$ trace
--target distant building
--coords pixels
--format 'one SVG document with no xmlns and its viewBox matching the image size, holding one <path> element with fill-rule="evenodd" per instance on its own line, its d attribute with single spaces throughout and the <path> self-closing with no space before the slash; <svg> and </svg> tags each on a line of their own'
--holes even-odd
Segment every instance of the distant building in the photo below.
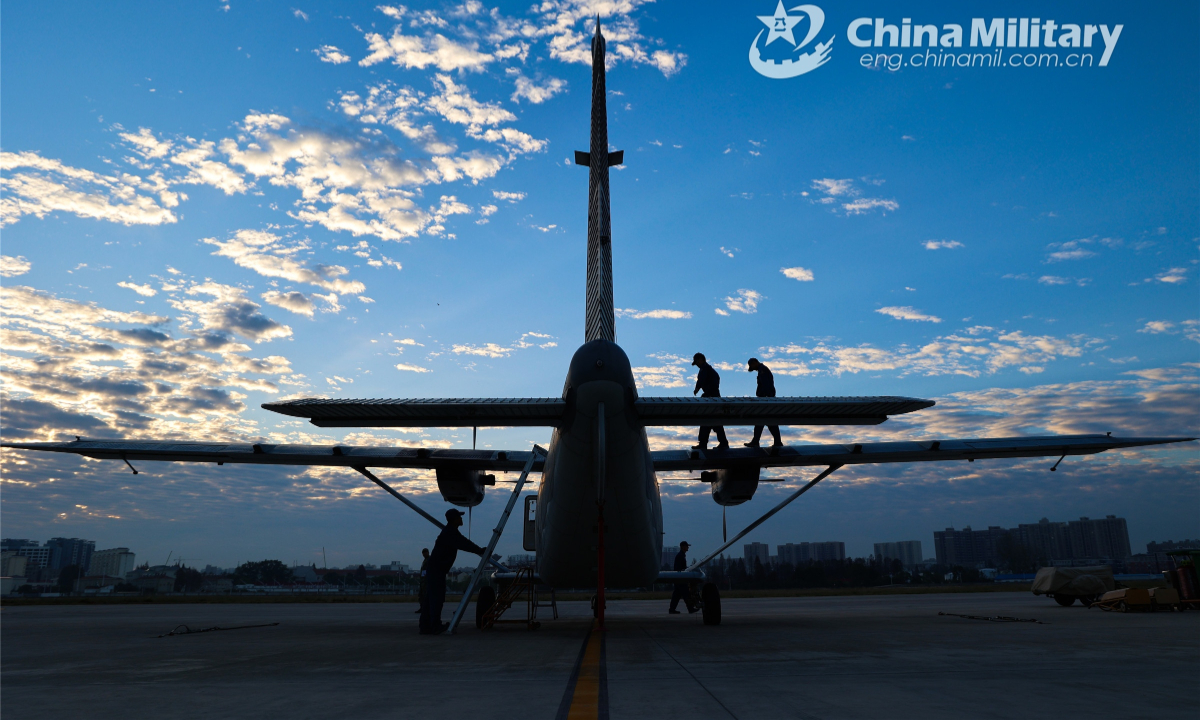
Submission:
<svg viewBox="0 0 1200 720">
<path fill-rule="evenodd" d="M 63 568 L 74 565 L 84 572 L 88 570 L 91 557 L 95 550 L 95 541 L 85 540 L 78 538 L 63 538 L 59 537 L 48 540 L 46 546 L 52 549 L 52 554 L 49 567 L 58 568 Z"/>
<path fill-rule="evenodd" d="M 845 546 L 843 542 L 832 542 L 792 543 L 777 546 L 777 562 L 799 565 L 815 561 L 820 562 L 845 559 Z"/>
<path fill-rule="evenodd" d="M 93 576 L 119 577 L 123 579 L 136 567 L 135 556 L 128 548 L 121 547 L 97 551 L 92 553 L 87 574 Z"/>
<path fill-rule="evenodd" d="M 675 557 L 680 550 L 680 546 L 663 546 L 661 553 L 661 558 L 660 569 L 668 570 L 672 570 Z"/>
<path fill-rule="evenodd" d="M 22 539 L 5 538 L 0 541 L 0 552 L 5 551 L 15 550 L 28 547 L 33 548 L 40 547 L 40 543 L 36 540 Z"/>
<path fill-rule="evenodd" d="M 770 559 L 769 546 L 764 543 L 755 542 L 744 545 L 744 556 L 747 567 L 752 568 L 756 559 L 764 566 L 769 565 Z"/>
<path fill-rule="evenodd" d="M 515 554 L 508 556 L 505 564 L 511 568 L 531 568 L 535 566 L 537 557 L 533 554 Z"/>
<path fill-rule="evenodd" d="M 1177 550 L 1194 549 L 1200 548 L 1200 540 L 1190 540 L 1174 541 L 1168 540 L 1163 542 L 1151 542 L 1147 544 L 1147 554 L 1164 553 Z"/>
<path fill-rule="evenodd" d="M 4 551 L 0 553 L 0 576 L 9 577 L 25 577 L 28 560 L 28 557 L 19 555 L 14 551 Z"/>
<path fill-rule="evenodd" d="M 27 571 L 50 568 L 53 557 L 53 549 L 48 547 L 39 547 L 35 545 L 31 546 L 19 546 L 10 551 L 27 558 Z"/>
<path fill-rule="evenodd" d="M 1000 553 L 1005 542 L 1015 542 L 1024 547 L 1036 563 L 1050 565 L 1066 565 L 1108 561 L 1121 561 L 1131 556 L 1126 519 L 1110 515 L 1102 519 L 1090 519 L 1082 516 L 1078 521 L 1054 522 L 1044 518 L 1035 524 L 1022 524 L 1012 530 L 992 525 L 985 530 L 972 530 L 969 526 L 961 530 L 948 529 L 934 532 L 934 543 L 938 564 L 947 566 L 982 567 L 994 567 L 1003 562 Z"/>
<path fill-rule="evenodd" d="M 900 560 L 904 568 L 912 568 L 922 564 L 923 555 L 921 542 L 916 540 L 906 541 L 874 543 L 874 555 L 877 560 L 893 559 Z"/>
<path fill-rule="evenodd" d="M 390 572 L 401 572 L 408 573 L 412 571 L 409 565 L 396 561 L 392 561 L 381 569 L 392 571 Z"/>
</svg>

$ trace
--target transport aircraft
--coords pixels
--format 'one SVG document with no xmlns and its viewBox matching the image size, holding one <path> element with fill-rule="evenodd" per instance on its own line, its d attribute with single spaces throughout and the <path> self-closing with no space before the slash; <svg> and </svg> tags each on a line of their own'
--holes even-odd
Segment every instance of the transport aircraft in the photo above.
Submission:
<svg viewBox="0 0 1200 720">
<path fill-rule="evenodd" d="M 498 566 L 500 580 L 514 575 L 490 556 L 529 474 L 541 473 L 533 521 L 526 501 L 525 548 L 536 552 L 537 581 L 555 588 L 597 588 L 596 612 L 603 624 L 604 587 L 644 587 L 663 581 L 703 583 L 703 565 L 837 469 L 846 465 L 1041 457 L 1091 454 L 1113 449 L 1187 441 L 1194 438 L 1121 438 L 1104 435 L 932 440 L 705 450 L 650 450 L 646 430 L 650 426 L 719 425 L 875 425 L 897 415 L 932 407 L 935 401 L 904 397 L 740 397 L 696 398 L 640 397 L 626 352 L 616 344 L 612 278 L 608 167 L 622 164 L 623 152 L 609 152 L 606 122 L 605 41 L 598 22 L 592 45 L 592 90 L 590 150 L 576 153 L 576 163 L 589 169 L 585 342 L 572 356 L 560 398 L 487 399 L 303 399 L 263 404 L 264 408 L 327 428 L 536 426 L 553 428 L 549 447 L 529 450 L 485 450 L 296 445 L 245 443 L 78 439 L 70 442 L 4 443 L 4 447 L 67 453 L 102 459 L 133 461 L 158 461 L 350 467 L 354 468 L 436 524 L 440 524 L 370 472 L 369 468 L 434 469 L 441 496 L 452 505 L 469 508 L 480 504 L 497 471 L 522 472 L 484 557 L 451 623 L 456 626 L 486 563 Z M 764 468 L 825 467 L 818 475 L 740 533 L 681 572 L 660 572 L 663 520 L 656 471 L 700 471 L 717 505 L 734 506 L 752 499 Z M 702 583 L 700 596 L 705 624 L 720 623 L 720 598 L 715 584 Z"/>
</svg>

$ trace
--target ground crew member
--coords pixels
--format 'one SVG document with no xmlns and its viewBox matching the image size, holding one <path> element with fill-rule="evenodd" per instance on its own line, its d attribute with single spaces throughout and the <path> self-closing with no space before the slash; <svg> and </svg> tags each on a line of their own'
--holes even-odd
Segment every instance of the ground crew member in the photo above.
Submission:
<svg viewBox="0 0 1200 720">
<path fill-rule="evenodd" d="M 756 397 L 776 397 L 776 391 L 771 371 L 755 358 L 749 358 L 748 363 L 748 372 L 757 372 L 757 382 Z M 754 427 L 754 433 L 752 441 L 745 443 L 745 447 L 759 447 L 760 439 L 763 429 L 762 424 Z M 783 444 L 778 426 L 767 426 L 774 439 L 773 447 L 782 447 Z"/>
<path fill-rule="evenodd" d="M 426 602 L 426 594 L 427 584 L 426 580 L 427 572 L 427 567 L 429 562 L 430 552 L 428 548 L 423 548 L 422 551 L 423 560 L 420 568 L 419 577 L 419 590 L 418 592 L 419 606 L 415 613 L 424 613 Z"/>
<path fill-rule="evenodd" d="M 695 353 L 692 364 L 699 368 L 696 384 L 693 394 L 702 392 L 701 397 L 720 397 L 719 385 L 720 381 L 719 373 L 707 363 L 705 356 L 701 353 Z M 718 441 L 716 449 L 721 450 L 730 448 L 728 443 L 723 426 L 701 426 L 699 430 L 698 444 L 692 448 L 706 451 L 710 432 L 715 431 Z"/>
<path fill-rule="evenodd" d="M 690 593 L 690 584 L 686 582 L 676 582 L 669 609 L 669 614 L 681 614 L 677 609 L 679 601 L 683 600 L 690 614 L 696 612 L 699 608 L 695 606 Z M 680 551 L 676 554 L 673 565 L 675 571 L 685 571 L 688 565 L 686 555 L 689 545 L 685 540 L 680 545 Z"/>
<path fill-rule="evenodd" d="M 441 612 L 445 601 L 446 587 L 446 577 L 453 565 L 459 550 L 465 550 L 483 556 L 486 550 L 461 535 L 458 529 L 463 523 L 463 512 L 453 508 L 446 511 L 446 526 L 438 536 L 427 564 L 425 610 L 421 617 L 420 634 L 441 634 L 449 627 L 449 623 L 441 623 Z"/>
</svg>

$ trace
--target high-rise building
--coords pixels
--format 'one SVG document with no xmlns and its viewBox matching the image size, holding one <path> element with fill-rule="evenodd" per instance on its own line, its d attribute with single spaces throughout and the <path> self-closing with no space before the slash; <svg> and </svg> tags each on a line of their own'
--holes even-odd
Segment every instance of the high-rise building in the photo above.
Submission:
<svg viewBox="0 0 1200 720">
<path fill-rule="evenodd" d="M 1001 540 L 1010 532 L 999 526 L 990 526 L 985 530 L 973 530 L 968 526 L 959 531 L 949 527 L 944 531 L 934 531 L 935 550 L 938 564 L 949 566 L 980 567 L 995 566 L 999 558 L 999 548 Z"/>
<path fill-rule="evenodd" d="M 73 565 L 78 566 L 81 571 L 87 571 L 93 553 L 95 549 L 95 541 L 72 538 L 63 538 L 59 537 L 48 540 L 46 546 L 52 548 L 52 554 L 50 567 L 61 568 Z"/>
<path fill-rule="evenodd" d="M 1044 518 L 1035 524 L 1022 524 L 1010 530 L 995 526 L 990 527 L 986 530 L 974 531 L 969 526 L 960 531 L 951 528 L 933 533 L 938 564 L 952 566 L 993 567 L 1002 562 L 1001 551 L 1005 542 L 1014 542 L 1024 547 L 1034 562 L 1044 564 L 1080 560 L 1123 560 L 1131 555 L 1126 520 L 1109 514 L 1106 518 L 1094 520 L 1083 516 L 1078 521 L 1054 522 Z"/>
<path fill-rule="evenodd" d="M 779 563 L 789 563 L 793 565 L 800 565 L 813 561 L 822 562 L 830 560 L 845 560 L 845 550 L 843 542 L 825 542 L 789 543 L 777 546 L 777 559 Z"/>
<path fill-rule="evenodd" d="M 675 557 L 680 550 L 680 546 L 663 546 L 661 553 L 661 562 L 660 567 L 661 569 L 672 570 Z"/>
<path fill-rule="evenodd" d="M 127 574 L 135 568 L 135 555 L 127 548 L 122 547 L 102 550 L 92 553 L 89 566 L 87 571 L 87 575 L 125 578 Z"/>
<path fill-rule="evenodd" d="M 16 551 L 2 551 L 0 554 L 0 576 L 9 577 L 25 577 L 28 558 L 24 556 L 17 555 Z"/>
<path fill-rule="evenodd" d="M 922 563 L 923 558 L 921 542 L 916 540 L 904 541 L 878 543 L 874 543 L 874 553 L 876 560 L 894 559 L 899 560 L 905 568 L 912 568 Z"/>
<path fill-rule="evenodd" d="M 7 544 L 4 549 L 23 557 L 27 557 L 27 570 L 40 569 L 52 567 L 51 563 L 54 557 L 53 549 L 49 547 L 40 547 L 36 541 L 15 541 L 6 540 Z"/>
<path fill-rule="evenodd" d="M 752 568 L 756 559 L 763 565 L 767 566 L 770 562 L 769 546 L 764 543 L 755 542 L 744 545 L 744 556 L 747 567 Z"/>
</svg>

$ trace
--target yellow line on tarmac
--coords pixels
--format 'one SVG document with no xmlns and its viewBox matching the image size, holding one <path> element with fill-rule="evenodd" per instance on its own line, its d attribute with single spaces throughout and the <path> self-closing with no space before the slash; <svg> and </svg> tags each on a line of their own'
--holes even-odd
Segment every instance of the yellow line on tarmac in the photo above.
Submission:
<svg viewBox="0 0 1200 720">
<path fill-rule="evenodd" d="M 608 720 L 607 676 L 606 669 L 605 636 L 594 623 L 584 641 L 584 645 L 569 683 L 557 716 L 557 720 Z"/>
</svg>

